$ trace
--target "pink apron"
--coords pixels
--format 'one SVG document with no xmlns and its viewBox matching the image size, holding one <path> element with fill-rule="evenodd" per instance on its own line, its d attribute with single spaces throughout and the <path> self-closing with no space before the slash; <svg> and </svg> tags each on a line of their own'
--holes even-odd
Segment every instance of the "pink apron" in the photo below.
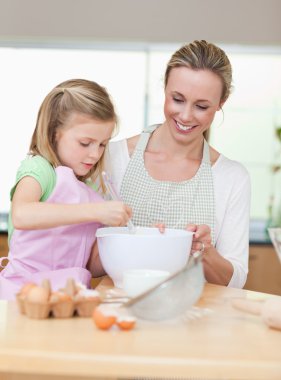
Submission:
<svg viewBox="0 0 281 380">
<path fill-rule="evenodd" d="M 25 282 L 33 282 L 40 284 L 43 279 L 49 279 L 53 290 L 56 290 L 64 286 L 68 278 L 72 278 L 79 282 L 84 284 L 89 287 L 91 278 L 91 274 L 86 268 L 87 264 L 95 238 L 96 231 L 102 224 L 93 222 L 80 224 L 68 225 L 40 230 L 14 230 L 10 243 L 9 260 L 8 264 L 0 273 L 0 299 L 14 299 L 14 295 L 22 286 Z M 56 184 L 52 193 L 46 202 L 49 203 L 64 203 L 73 204 L 95 202 L 99 202 L 103 201 L 102 197 L 95 192 L 88 186 L 76 178 L 72 170 L 68 167 L 60 166 L 55 169 L 56 173 Z M 0 264 L 6 258 L 1 258 Z"/>
</svg>

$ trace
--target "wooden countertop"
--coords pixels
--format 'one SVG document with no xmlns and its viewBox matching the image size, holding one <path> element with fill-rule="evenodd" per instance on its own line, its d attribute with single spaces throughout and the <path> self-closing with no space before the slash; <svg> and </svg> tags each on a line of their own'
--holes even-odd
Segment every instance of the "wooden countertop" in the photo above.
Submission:
<svg viewBox="0 0 281 380">
<path fill-rule="evenodd" d="M 181 318 L 160 322 L 138 320 L 135 329 L 130 331 L 120 331 L 116 328 L 108 331 L 97 330 L 90 318 L 82 318 L 33 320 L 19 314 L 15 302 L 0 301 L 0 380 L 11 380 L 84 379 L 88 378 L 105 379 L 117 379 L 148 377 L 163 379 L 175 378 L 190 379 L 277 379 L 281 380 L 281 332 L 267 327 L 258 316 L 251 315 L 235 309 L 231 306 L 231 300 L 236 297 L 269 298 L 266 294 L 206 284 L 203 294 L 197 305 L 201 310 L 200 316 L 194 319 Z"/>
</svg>

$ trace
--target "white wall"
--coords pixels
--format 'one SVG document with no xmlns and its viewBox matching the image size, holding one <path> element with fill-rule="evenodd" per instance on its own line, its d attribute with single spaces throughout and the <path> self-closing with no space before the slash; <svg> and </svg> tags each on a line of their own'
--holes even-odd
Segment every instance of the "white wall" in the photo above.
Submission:
<svg viewBox="0 0 281 380">
<path fill-rule="evenodd" d="M 258 50 L 260 46 L 272 46 L 274 51 L 281 51 L 281 0 L 98 0 L 0 0 L 0 46 L 10 46 L 29 47 L 54 47 L 58 46 L 82 48 L 107 48 L 108 42 L 112 48 L 121 50 L 128 42 L 131 49 L 148 50 L 152 44 L 171 44 L 171 51 L 176 50 L 174 45 L 198 39 L 205 39 L 223 45 L 231 46 L 236 45 L 252 45 L 257 45 L 254 49 Z M 37 111 L 37 104 L 42 101 L 40 96 L 47 91 L 42 84 L 45 72 L 52 72 L 54 77 L 54 85 L 60 81 L 77 75 L 76 70 L 81 69 L 82 64 L 76 65 L 75 75 L 64 70 L 60 71 L 56 61 L 47 61 L 33 69 L 23 60 L 15 59 L 13 63 L 5 66 L 5 61 L 0 59 L 2 98 L 0 114 L 0 121 L 4 114 L 9 114 L 10 124 L 1 122 L 1 128 L 9 131 L 11 136 L 0 142 L 0 166 L 2 162 L 0 185 L 0 211 L 8 207 L 9 189 L 14 182 L 15 169 L 11 167 L 11 157 L 8 166 L 4 158 L 9 144 L 14 144 L 14 125 L 19 126 L 24 130 L 33 126 L 34 122 L 25 121 L 16 124 L 14 120 L 19 113 L 22 119 L 24 112 L 34 118 Z M 157 96 L 150 98 L 149 122 L 160 122 L 158 110 L 163 100 L 157 91 Z M 37 98 L 26 105 L 23 101 L 17 102 L 16 97 L 24 99 L 20 91 L 26 92 L 26 87 L 19 88 L 17 78 L 21 77 L 28 82 L 27 87 Z M 121 133 L 126 130 L 125 116 L 128 120 L 128 128 L 136 127 L 135 120 L 130 121 L 126 112 L 122 113 L 122 108 L 119 104 L 122 126 Z M 115 61 L 111 59 L 107 63 L 110 67 L 108 72 L 122 80 L 120 71 L 114 73 L 111 68 L 118 69 Z M 155 80 L 152 85 L 162 86 L 162 81 L 158 80 L 158 72 L 165 70 L 155 66 L 155 71 L 150 71 Z M 22 158 L 24 154 L 19 149 L 26 149 L 28 142 L 16 135 L 21 144 L 17 150 L 18 156 Z M 135 64 L 130 66 L 128 61 L 121 66 L 132 76 L 137 68 Z M 131 94 L 128 90 L 125 96 L 115 95 L 113 87 L 109 89 L 114 98 L 122 100 L 127 105 L 126 95 Z M 259 86 L 263 77 L 268 84 L 266 66 L 264 72 L 257 75 L 257 86 Z M 100 80 L 105 84 L 109 76 L 106 72 L 106 77 Z M 91 68 L 97 76 L 97 68 L 92 64 Z M 3 90 L 5 79 L 9 90 Z M 262 202 L 258 199 L 263 208 L 267 207 L 266 202 Z M 146 77 L 143 81 L 143 87 L 149 82 Z M 17 107 L 17 113 L 12 112 L 15 103 Z M 137 108 L 143 112 L 143 103 Z M 140 125 L 143 119 L 139 116 L 137 119 Z M 268 192 L 264 192 L 264 198 L 268 199 Z M 25 137 L 29 142 L 30 132 Z M 244 103 L 249 105 L 248 97 Z M 35 106 L 36 111 L 28 109 Z M 255 189 L 261 189 L 258 183 Z M 272 122 L 263 124 L 271 126 Z M 225 150 L 226 144 L 224 140 L 223 145 Z M 256 74 L 251 69 L 251 75 Z M 249 82 L 247 77 L 245 87 Z M 62 80 L 56 77 L 63 76 Z M 280 71 L 276 76 L 280 77 Z M 141 91 L 141 85 L 137 88 Z M 223 136 L 223 131 L 219 133 Z"/>
<path fill-rule="evenodd" d="M 281 0 L 118 0 L 0 0 L 0 42 L 15 39 L 42 41 L 56 40 L 73 42 L 73 40 L 90 42 L 94 41 L 161 42 L 167 43 L 174 42 L 185 42 L 197 39 L 206 39 L 213 42 L 231 44 L 274 45 L 281 45 Z"/>
</svg>

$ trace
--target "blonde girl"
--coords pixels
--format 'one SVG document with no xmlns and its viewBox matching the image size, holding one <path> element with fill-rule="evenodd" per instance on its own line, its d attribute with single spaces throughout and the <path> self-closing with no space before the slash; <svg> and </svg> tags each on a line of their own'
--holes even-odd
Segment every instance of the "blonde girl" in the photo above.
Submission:
<svg viewBox="0 0 281 380">
<path fill-rule="evenodd" d="M 96 230 L 100 225 L 123 226 L 131 216 L 131 209 L 121 202 L 108 201 L 104 202 L 100 194 L 91 186 L 97 179 L 101 192 L 105 191 L 101 175 L 103 169 L 105 149 L 115 129 L 117 120 L 113 105 L 106 90 L 95 82 L 79 79 L 65 81 L 55 87 L 45 98 L 39 110 L 36 126 L 31 141 L 29 155 L 21 164 L 16 177 L 16 182 L 11 191 L 11 206 L 9 230 L 9 243 L 10 249 L 8 257 L 9 262 L 0 274 L 0 298 L 11 299 L 25 282 L 40 282 L 45 278 L 51 279 L 53 290 L 63 286 L 67 278 L 71 277 L 89 287 L 91 275 L 99 275 L 103 270 L 99 261 L 95 237 Z M 87 268 L 91 254 L 91 273 Z"/>
</svg>

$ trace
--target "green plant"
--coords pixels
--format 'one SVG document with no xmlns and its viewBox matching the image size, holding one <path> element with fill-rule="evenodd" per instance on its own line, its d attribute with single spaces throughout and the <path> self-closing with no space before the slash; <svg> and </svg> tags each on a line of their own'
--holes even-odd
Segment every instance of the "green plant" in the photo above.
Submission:
<svg viewBox="0 0 281 380">
<path fill-rule="evenodd" d="M 276 128 L 276 135 L 280 142 L 281 142 L 281 126 L 280 126 Z"/>
</svg>

